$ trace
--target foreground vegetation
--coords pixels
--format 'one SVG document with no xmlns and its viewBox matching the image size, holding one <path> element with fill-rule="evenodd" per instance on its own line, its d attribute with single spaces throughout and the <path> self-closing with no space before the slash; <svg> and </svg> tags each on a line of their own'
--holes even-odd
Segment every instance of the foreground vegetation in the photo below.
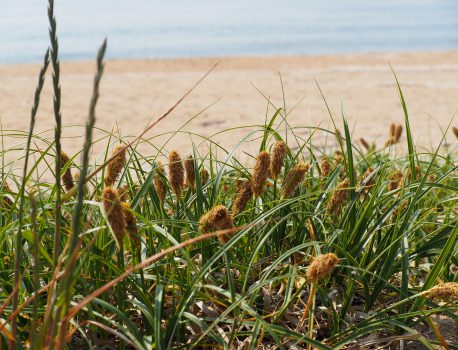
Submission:
<svg viewBox="0 0 458 350">
<path fill-rule="evenodd" d="M 106 143 L 106 153 L 90 158 L 99 82 L 103 72 L 104 43 L 99 53 L 85 140 L 81 151 L 66 155 L 61 148 L 60 86 L 56 29 L 50 0 L 51 52 L 46 54 L 31 115 L 31 124 L 23 148 L 25 167 L 20 175 L 8 164 L 3 165 L 0 196 L 0 347 L 41 349 L 114 348 L 158 349 L 175 348 L 315 348 L 319 349 L 369 347 L 421 343 L 428 348 L 438 345 L 457 348 L 437 324 L 438 317 L 457 322 L 458 208 L 457 143 L 446 145 L 442 141 L 434 153 L 417 152 L 412 140 L 407 110 L 399 87 L 405 118 L 403 125 L 391 125 L 386 144 L 377 146 L 363 139 L 353 143 L 345 118 L 343 132 L 309 128 L 309 138 L 301 138 L 303 128 L 289 127 L 284 110 L 276 107 L 272 116 L 244 138 L 234 150 L 228 150 L 206 138 L 187 153 L 168 152 L 164 144 L 151 154 L 141 154 L 136 148 L 155 123 L 133 141 L 109 133 L 100 141 Z M 42 85 L 49 64 L 53 71 L 54 101 L 56 124 L 55 138 L 51 142 L 33 133 Z M 247 142 L 256 143 L 260 149 L 245 162 L 238 156 Z M 312 141 L 316 135 L 327 135 L 330 145 L 316 147 Z M 54 175 L 54 181 L 44 181 L 37 173 Z M 19 150 L 4 146 L 2 155 Z M 37 143 L 47 144 L 44 148 L 31 147 Z M 397 156 L 403 148 L 406 156 Z"/>
</svg>

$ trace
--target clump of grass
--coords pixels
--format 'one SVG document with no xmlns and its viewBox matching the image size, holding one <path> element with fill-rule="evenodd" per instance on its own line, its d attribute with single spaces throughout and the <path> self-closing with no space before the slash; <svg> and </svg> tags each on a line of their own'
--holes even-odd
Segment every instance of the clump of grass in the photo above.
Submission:
<svg viewBox="0 0 458 350">
<path fill-rule="evenodd" d="M 120 147 L 90 159 L 88 150 L 110 149 L 113 134 L 92 142 L 99 83 L 103 70 L 104 43 L 100 51 L 81 161 L 63 157 L 54 140 L 48 141 L 33 133 L 36 112 L 49 58 L 46 54 L 32 113 L 32 122 L 24 147 L 9 147 L 1 153 L 24 151 L 26 163 L 21 176 L 12 171 L 2 173 L 0 201 L 0 347 L 41 349 L 46 348 L 67 349 L 104 347 L 145 349 L 190 348 L 282 348 L 295 347 L 325 349 L 366 347 L 368 334 L 374 343 L 419 341 L 429 348 L 439 344 L 447 347 L 447 336 L 433 320 L 435 314 L 455 322 L 458 309 L 456 279 L 458 224 L 456 197 L 458 191 L 456 145 L 451 143 L 432 152 L 415 152 L 406 105 L 399 88 L 405 119 L 404 126 L 391 126 L 389 147 L 378 148 L 360 141 L 368 152 L 358 152 L 343 116 L 345 132 L 318 130 L 336 135 L 338 149 L 322 147 L 303 137 L 311 128 L 288 126 L 284 109 L 278 107 L 270 120 L 256 131 L 261 138 L 246 138 L 234 150 L 226 150 L 219 143 L 205 137 L 183 162 L 176 150 L 166 154 L 165 147 L 143 133 L 131 140 L 119 137 Z M 262 149 L 249 155 L 256 159 L 253 171 L 236 154 L 239 147 Z M 408 155 L 395 154 L 394 144 L 402 142 L 403 129 L 409 150 Z M 35 174 L 38 166 L 57 177 L 48 183 Z M 153 146 L 148 154 L 139 153 L 136 146 L 140 139 Z M 26 166 L 30 152 L 41 154 L 31 170 Z M 168 176 L 158 159 L 168 157 Z M 58 75 L 57 52 L 53 52 L 52 65 Z M 56 97 L 60 92 L 57 75 L 53 80 Z M 433 337 L 421 331 L 420 325 L 433 330 Z M 48 148 L 34 148 L 35 142 L 47 142 Z M 68 181 L 68 170 L 74 173 L 73 185 Z M 57 119 L 61 118 L 58 104 L 54 106 Z M 54 21 L 52 40 L 57 40 Z M 174 106 L 155 123 L 169 115 Z M 311 256 L 311 264 L 303 264 Z"/>
<path fill-rule="evenodd" d="M 69 348 L 84 344 L 78 334 L 106 337 L 112 344 L 147 348 L 149 336 L 164 348 L 206 343 L 227 345 L 232 333 L 233 344 L 242 344 L 246 339 L 245 329 L 253 324 L 252 318 L 271 321 L 277 331 L 262 321 L 252 335 L 264 346 L 276 344 L 278 336 L 308 346 L 324 349 L 359 343 L 368 333 L 379 332 L 381 337 L 408 336 L 397 329 L 398 323 L 413 330 L 419 322 L 437 329 L 427 343 L 441 342 L 448 337 L 428 317 L 445 310 L 449 316 L 457 309 L 451 297 L 445 305 L 435 305 L 441 295 L 453 296 L 453 288 L 440 288 L 436 281 L 454 282 L 450 267 L 456 259 L 457 215 L 453 200 L 458 185 L 453 175 L 456 169 L 452 153 L 440 158 L 422 155 L 414 177 L 408 177 L 409 157 L 394 158 L 384 149 L 354 156 L 350 166 L 346 139 L 342 138 L 343 152 L 335 154 L 332 149 L 317 149 L 318 155 L 308 154 L 299 149 L 283 159 L 283 165 L 272 183 L 267 178 L 274 168 L 267 152 L 258 154 L 254 171 L 249 171 L 238 159 L 220 160 L 211 152 L 200 157 L 192 157 L 195 188 L 185 191 L 192 178 L 189 156 L 184 162 L 175 151 L 169 154 L 168 177 L 161 162 L 131 150 L 130 160 L 115 172 L 123 174 L 123 185 L 117 189 L 105 186 L 107 174 L 91 178 L 91 191 L 84 189 L 80 229 L 76 247 L 73 281 L 68 299 L 77 307 L 62 316 L 67 325 L 57 333 L 49 333 L 57 317 L 43 317 L 49 309 L 46 299 L 35 298 L 36 275 L 41 285 L 63 270 L 61 263 L 52 271 L 53 240 L 49 235 L 49 209 L 55 191 L 41 193 L 39 182 L 33 198 L 24 197 L 24 231 L 32 220 L 30 208 L 35 207 L 37 240 L 27 241 L 24 252 L 29 244 L 36 253 L 26 254 L 20 268 L 37 267 L 37 274 L 24 277 L 28 288 L 21 291 L 18 306 L 36 300 L 36 313 L 30 313 L 26 307 L 17 311 L 21 321 L 17 341 L 29 341 L 32 327 L 35 339 L 54 339 L 62 333 Z M 13 222 L 17 207 L 1 210 L 4 236 L 14 237 Z M 237 232 L 218 234 L 219 243 L 206 239 L 198 243 L 187 243 L 212 232 L 237 229 Z M 357 324 L 348 321 L 348 315 L 362 308 L 372 315 Z M 4 257 L 13 255 L 15 250 L 7 249 L 0 258 L 1 269 L 7 270 L 12 262 Z M 72 200 L 63 203 L 64 220 L 72 216 Z M 402 248 L 401 237 L 407 237 L 406 264 L 398 253 Z M 11 320 L 11 309 L 3 308 L 2 324 Z M 353 188 L 349 178 L 339 179 L 343 170 L 345 175 L 358 174 Z M 13 283 L 0 275 L 8 293 L 13 292 Z M 257 201 L 252 200 L 254 179 L 259 183 Z M 302 255 L 313 257 L 310 266 L 300 263 Z M 162 258 L 149 267 L 147 261 L 161 253 Z M 125 265 L 129 269 L 140 266 L 135 273 L 122 274 Z M 407 273 L 410 281 L 403 293 L 402 279 Z M 59 250 L 64 251 L 68 240 L 63 236 Z M 260 308 L 260 299 L 276 301 Z M 11 173 L 3 182 L 18 183 Z M 15 199 L 16 193 L 4 188 L 8 198 Z M 71 168 L 78 174 L 82 171 L 74 161 Z M 77 318 L 82 326 L 75 328 L 70 321 Z M 353 195 L 356 190 L 369 195 L 360 197 Z M 333 166 L 328 159 L 337 159 L 341 163 Z M 414 320 L 408 316 L 413 313 L 423 315 Z M 91 290 L 97 291 L 97 299 L 91 299 Z M 318 333 L 318 328 L 328 334 L 323 338 Z M 263 132 L 267 141 L 270 131 L 266 128 Z M 283 317 L 285 311 L 297 317 Z M 193 327 L 198 327 L 200 334 L 192 333 Z M 33 264 L 38 253 L 40 265 Z M 204 315 L 212 309 L 212 319 Z M 35 348 L 50 342 L 42 340 Z M 227 319 L 240 321 L 228 325 Z M 339 264 L 338 273 L 330 273 Z M 418 192 L 420 197 L 409 201 Z M 179 332 L 182 323 L 188 326 Z M 223 335 L 215 330 L 224 329 Z"/>
</svg>

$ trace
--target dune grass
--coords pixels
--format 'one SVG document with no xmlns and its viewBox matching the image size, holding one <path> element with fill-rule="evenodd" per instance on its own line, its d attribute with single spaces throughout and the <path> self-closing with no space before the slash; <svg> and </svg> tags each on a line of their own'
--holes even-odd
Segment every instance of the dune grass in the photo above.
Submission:
<svg viewBox="0 0 458 350">
<path fill-rule="evenodd" d="M 151 147 L 150 155 L 137 151 L 138 142 L 154 143 L 147 135 L 155 123 L 134 139 L 124 139 L 108 131 L 103 139 L 92 140 L 106 43 L 100 48 L 84 143 L 79 151 L 65 150 L 69 156 L 62 156 L 60 141 L 62 129 L 56 26 L 50 0 L 51 46 L 40 73 L 29 133 L 2 130 L 2 138 L 11 135 L 26 140 L 22 146 L 2 148 L 3 169 L 0 184 L 0 347 L 42 349 L 114 348 L 127 349 L 210 348 L 239 349 L 276 348 L 336 349 L 421 343 L 428 349 L 438 345 L 458 348 L 437 325 L 436 315 L 457 322 L 458 208 L 457 143 L 444 145 L 443 139 L 435 152 L 417 152 L 412 136 L 407 107 L 398 83 L 405 119 L 401 126 L 392 126 L 385 145 L 375 146 L 363 139 L 361 148 L 352 138 L 343 112 L 343 131 L 288 126 L 286 108 L 277 108 L 264 123 L 248 133 L 232 151 L 204 136 L 187 152 L 173 152 L 164 144 Z M 56 128 L 55 138 L 50 141 L 34 133 L 35 118 L 47 66 L 53 69 Z M 7 153 L 23 154 L 17 161 L 24 165 L 22 174 L 12 170 L 14 164 L 4 164 Z M 258 150 L 243 161 L 239 156 L 246 143 L 257 144 Z M 313 141 L 316 134 L 326 135 L 336 147 L 314 145 Z M 103 142 L 105 151 L 90 157 L 90 148 Z M 53 174 L 55 181 L 44 181 L 41 174 Z M 173 107 L 157 120 L 162 120 L 173 111 Z M 308 130 L 308 139 L 301 136 L 304 129 Z M 187 137 L 179 132 L 171 137 Z"/>
</svg>

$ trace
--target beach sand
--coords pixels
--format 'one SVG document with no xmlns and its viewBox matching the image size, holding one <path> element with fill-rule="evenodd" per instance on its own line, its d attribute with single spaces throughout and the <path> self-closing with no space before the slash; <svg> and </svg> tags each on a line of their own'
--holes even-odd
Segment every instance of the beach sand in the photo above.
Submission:
<svg viewBox="0 0 458 350">
<path fill-rule="evenodd" d="M 122 136 L 137 136 L 148 123 L 161 115 L 219 59 L 219 65 L 176 110 L 149 133 L 151 144 L 142 144 L 142 150 L 154 154 L 164 139 L 156 137 L 162 133 L 173 132 L 184 125 L 183 130 L 207 137 L 225 129 L 264 123 L 268 104 L 266 97 L 272 101 L 266 115 L 273 115 L 276 108 L 283 107 L 283 95 L 279 72 L 282 79 L 289 123 L 293 126 L 333 128 L 326 106 L 315 81 L 320 85 L 339 128 L 341 128 L 341 105 L 344 109 L 354 138 L 364 137 L 382 146 L 387 137 L 389 122 L 403 123 L 404 117 L 390 63 L 398 75 L 407 103 L 414 140 L 429 149 L 437 144 L 451 119 L 458 109 L 458 52 L 397 53 L 286 57 L 249 57 L 143 60 L 112 60 L 107 62 L 101 87 L 96 126 L 105 130 L 118 130 Z M 95 62 L 61 62 L 62 112 L 64 128 L 64 148 L 71 156 L 82 148 L 84 131 L 82 127 L 87 118 L 95 68 Z M 0 118 L 4 130 L 27 130 L 40 64 L 0 66 Z M 54 125 L 51 78 L 48 74 L 40 105 L 36 127 L 36 131 L 52 130 L 42 136 L 52 139 Z M 211 139 L 230 149 L 250 131 L 244 128 L 216 135 Z M 192 142 L 198 144 L 203 140 L 199 136 L 177 135 L 166 145 L 165 150 L 176 149 L 187 153 Z M 325 139 L 325 133 L 317 133 L 312 137 L 315 143 L 321 144 L 334 142 Z M 21 139 L 5 138 L 4 143 L 6 149 L 25 141 Z M 104 151 L 107 141 L 103 139 L 95 148 L 95 153 Z M 307 139 L 311 129 L 297 129 L 298 135 Z M 450 131 L 447 136 L 450 143 L 456 140 Z M 106 134 L 96 130 L 96 139 Z M 252 149 L 259 147 L 259 142 L 255 141 Z M 187 120 L 199 115 L 186 125 Z"/>
</svg>

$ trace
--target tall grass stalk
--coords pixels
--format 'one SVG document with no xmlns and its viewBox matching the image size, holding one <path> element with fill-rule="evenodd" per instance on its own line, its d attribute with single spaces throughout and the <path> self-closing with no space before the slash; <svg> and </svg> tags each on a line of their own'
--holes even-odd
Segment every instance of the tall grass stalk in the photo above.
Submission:
<svg viewBox="0 0 458 350">
<path fill-rule="evenodd" d="M 103 74 L 104 66 L 103 59 L 106 51 L 107 41 L 105 40 L 99 50 L 97 57 L 97 71 L 95 76 L 92 96 L 90 104 L 88 121 L 86 127 L 85 141 L 82 156 L 82 166 L 79 179 L 77 185 L 77 196 L 72 223 L 72 229 L 69 241 L 68 257 L 65 267 L 66 274 L 65 278 L 62 282 L 63 303 L 60 308 L 61 314 L 57 316 L 64 319 L 59 330 L 59 338 L 57 344 L 57 348 L 64 348 L 64 339 L 67 327 L 67 322 L 65 322 L 65 316 L 70 305 L 70 300 L 75 279 L 75 274 L 79 272 L 75 267 L 78 255 L 71 254 L 78 249 L 78 242 L 81 231 L 81 224 L 83 220 L 83 212 L 84 190 L 85 179 L 89 168 L 89 156 L 92 145 L 92 134 L 96 119 L 96 107 L 99 96 L 99 92 L 100 82 Z"/>
<path fill-rule="evenodd" d="M 55 157 L 55 189 L 56 193 L 55 202 L 55 219 L 54 242 L 54 255 L 53 268 L 56 267 L 60 249 L 61 221 L 61 161 L 61 155 L 62 151 L 61 140 L 62 126 L 61 103 L 60 71 L 59 50 L 57 35 L 57 26 L 54 14 L 54 0 L 49 0 L 48 5 L 48 18 L 50 26 L 49 31 L 51 50 L 51 62 L 53 70 L 52 83 L 54 94 L 53 104 L 55 123 L 56 123 L 55 128 L 54 138 L 56 154 Z"/>
<path fill-rule="evenodd" d="M 30 149 L 35 125 L 37 112 L 40 102 L 41 93 L 45 80 L 45 76 L 49 62 L 49 50 L 47 50 L 44 56 L 44 61 L 41 69 L 39 73 L 38 82 L 35 92 L 34 101 L 31 112 L 31 116 L 25 151 L 25 156 L 23 168 L 22 182 L 19 188 L 19 194 L 18 227 L 16 239 L 14 281 L 14 286 L 18 286 L 18 290 L 20 290 L 19 286 L 21 277 L 22 251 L 23 251 L 22 236 L 22 230 L 24 213 L 25 197 L 25 188 L 28 176 L 28 165 Z M 17 343 L 17 326 L 16 319 L 12 318 L 12 335 L 15 340 L 16 345 Z M 13 313 L 18 308 L 18 292 L 14 292 L 13 303 Z M 16 346 L 12 343 L 10 343 L 10 349 L 12 349 Z"/>
</svg>

